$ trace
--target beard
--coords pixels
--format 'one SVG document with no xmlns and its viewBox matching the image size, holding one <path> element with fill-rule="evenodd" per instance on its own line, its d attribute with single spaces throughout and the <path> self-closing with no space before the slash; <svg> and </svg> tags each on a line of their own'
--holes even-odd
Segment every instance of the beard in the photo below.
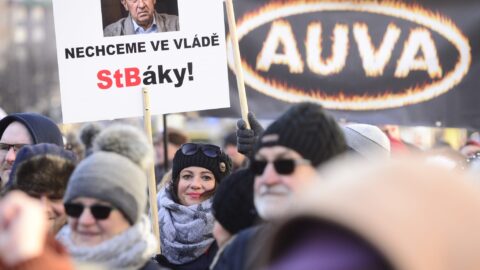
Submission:
<svg viewBox="0 0 480 270">
<path fill-rule="evenodd" d="M 255 207 L 258 213 L 261 218 L 267 221 L 271 221 L 280 219 L 286 216 L 293 204 L 293 194 L 291 190 L 286 186 L 281 184 L 277 184 L 279 185 L 269 186 L 263 185 L 259 187 L 259 191 L 254 193 L 254 201 Z"/>
</svg>

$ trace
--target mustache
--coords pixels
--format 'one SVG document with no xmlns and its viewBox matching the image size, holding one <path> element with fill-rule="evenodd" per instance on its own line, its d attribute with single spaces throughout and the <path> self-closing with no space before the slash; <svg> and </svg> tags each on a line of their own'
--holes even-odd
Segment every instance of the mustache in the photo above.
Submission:
<svg viewBox="0 0 480 270">
<path fill-rule="evenodd" d="M 277 185 L 270 186 L 264 185 L 260 186 L 259 191 L 259 195 L 263 196 L 266 195 L 289 195 L 291 192 L 290 188 L 285 185 L 281 184 L 277 184 Z"/>
</svg>

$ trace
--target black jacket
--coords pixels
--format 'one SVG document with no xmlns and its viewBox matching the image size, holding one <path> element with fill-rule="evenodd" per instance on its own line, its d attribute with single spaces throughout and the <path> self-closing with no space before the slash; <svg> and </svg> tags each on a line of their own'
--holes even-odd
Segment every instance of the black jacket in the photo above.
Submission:
<svg viewBox="0 0 480 270">
<path fill-rule="evenodd" d="M 265 241 L 262 240 L 266 234 L 266 231 L 270 229 L 270 225 L 265 224 L 260 225 L 248 228 L 239 232 L 236 237 L 223 251 L 213 269 L 214 270 L 249 270 L 253 268 L 258 258 L 262 252 L 261 252 L 264 246 Z"/>
<path fill-rule="evenodd" d="M 215 241 L 213 244 L 209 248 L 203 255 L 193 261 L 185 264 L 179 265 L 172 264 L 162 255 L 157 255 L 156 258 L 157 261 L 161 266 L 169 268 L 173 270 L 208 270 L 210 265 L 214 258 L 218 250 L 218 247 Z"/>
<path fill-rule="evenodd" d="M 169 270 L 168 268 L 160 267 L 160 266 L 156 261 L 150 260 L 143 266 L 143 267 L 138 270 Z"/>
</svg>

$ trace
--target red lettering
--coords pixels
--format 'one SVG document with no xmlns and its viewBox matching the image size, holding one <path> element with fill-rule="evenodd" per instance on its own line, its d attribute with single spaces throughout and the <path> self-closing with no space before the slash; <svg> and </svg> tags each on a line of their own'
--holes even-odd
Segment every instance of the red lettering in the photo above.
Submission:
<svg viewBox="0 0 480 270">
<path fill-rule="evenodd" d="M 125 75 L 126 87 L 136 86 L 140 85 L 141 81 L 140 77 L 139 76 L 139 69 L 137 68 L 125 68 Z"/>
<path fill-rule="evenodd" d="M 120 70 L 116 70 L 114 75 L 116 86 L 116 87 L 120 88 L 124 87 L 124 86 L 121 81 L 121 80 L 123 77 L 123 76 Z"/>
<path fill-rule="evenodd" d="M 101 82 L 97 83 L 97 85 L 100 89 L 105 90 L 109 89 L 112 85 L 112 80 L 109 76 L 111 75 L 111 72 L 108 70 L 100 70 L 97 74 L 97 79 Z"/>
</svg>

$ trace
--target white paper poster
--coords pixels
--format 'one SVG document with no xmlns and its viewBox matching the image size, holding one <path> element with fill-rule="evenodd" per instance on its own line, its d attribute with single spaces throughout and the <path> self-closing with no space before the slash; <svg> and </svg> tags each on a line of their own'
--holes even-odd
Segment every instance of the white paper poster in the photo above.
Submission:
<svg viewBox="0 0 480 270">
<path fill-rule="evenodd" d="M 159 114 L 202 110 L 229 107 L 229 96 L 223 6 L 223 0 L 178 0 L 178 29 L 170 31 L 145 34 L 130 34 L 111 36 L 104 36 L 103 16 L 107 16 L 109 10 L 102 7 L 100 0 L 53 0 L 63 117 L 64 123 L 91 121 L 143 116 L 143 105 L 142 88 L 149 88 L 152 115 Z M 141 23 L 143 18 L 147 17 L 146 11 L 149 7 L 139 7 L 155 0 L 117 0 L 120 2 L 133 5 L 137 9 L 129 11 L 130 15 L 111 29 L 126 32 L 131 31 L 120 27 L 135 25 L 134 16 Z M 167 27 L 171 20 L 163 21 L 163 17 L 158 17 L 157 27 Z"/>
</svg>

